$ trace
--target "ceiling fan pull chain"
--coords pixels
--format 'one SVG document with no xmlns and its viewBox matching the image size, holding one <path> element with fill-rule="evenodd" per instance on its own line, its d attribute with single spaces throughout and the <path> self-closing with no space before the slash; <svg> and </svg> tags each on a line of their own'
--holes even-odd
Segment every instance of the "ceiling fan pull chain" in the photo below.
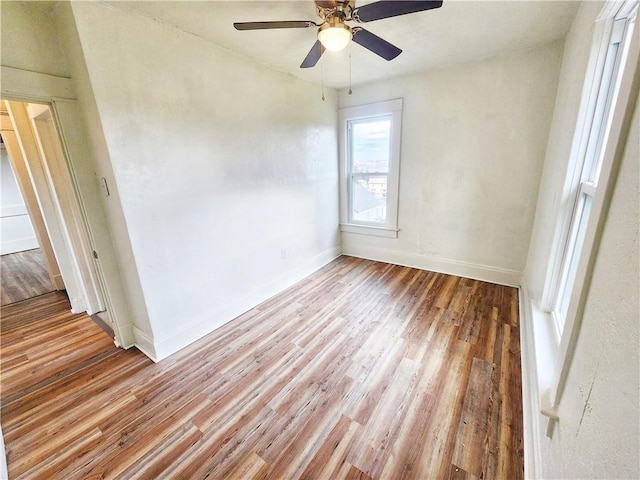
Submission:
<svg viewBox="0 0 640 480">
<path fill-rule="evenodd" d="M 350 41 L 349 48 L 349 89 L 348 94 L 352 96 L 352 52 L 351 43 Z"/>
<path fill-rule="evenodd" d="M 322 101 L 325 101 L 324 88 L 324 72 L 323 63 L 324 63 L 321 58 L 320 60 L 321 80 L 321 95 Z"/>
</svg>

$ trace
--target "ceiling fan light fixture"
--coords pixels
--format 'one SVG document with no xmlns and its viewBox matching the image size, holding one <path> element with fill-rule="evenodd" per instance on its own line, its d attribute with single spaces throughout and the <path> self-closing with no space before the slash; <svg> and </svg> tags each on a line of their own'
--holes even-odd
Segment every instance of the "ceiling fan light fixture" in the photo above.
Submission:
<svg viewBox="0 0 640 480">
<path fill-rule="evenodd" d="M 339 51 L 345 48 L 351 39 L 352 37 L 352 32 L 350 27 L 345 24 L 340 18 L 333 18 L 328 20 L 325 24 L 321 26 L 318 32 L 318 39 L 327 50 L 332 51 Z"/>
</svg>

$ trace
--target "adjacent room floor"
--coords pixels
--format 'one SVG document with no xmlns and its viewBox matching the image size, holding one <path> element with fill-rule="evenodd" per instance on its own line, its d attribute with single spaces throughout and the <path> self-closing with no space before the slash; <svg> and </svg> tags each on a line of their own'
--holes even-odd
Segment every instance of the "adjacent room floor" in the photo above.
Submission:
<svg viewBox="0 0 640 480">
<path fill-rule="evenodd" d="M 3 306 L 50 292 L 54 290 L 40 249 L 29 250 L 0 256 L 1 292 L 1 305 Z"/>
<path fill-rule="evenodd" d="M 522 419 L 517 289 L 350 257 L 340 257 L 319 271 L 180 352 L 156 364 L 136 350 L 117 350 L 109 337 L 86 316 L 70 314 L 61 292 L 53 293 L 4 308 L 1 321 L 2 423 L 11 478 L 205 478 L 428 479 L 466 478 L 523 479 Z"/>
</svg>

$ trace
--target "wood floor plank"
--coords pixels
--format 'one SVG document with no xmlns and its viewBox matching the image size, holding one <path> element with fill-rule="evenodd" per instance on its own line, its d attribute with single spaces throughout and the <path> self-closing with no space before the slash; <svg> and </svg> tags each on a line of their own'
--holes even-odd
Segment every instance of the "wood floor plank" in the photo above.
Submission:
<svg viewBox="0 0 640 480">
<path fill-rule="evenodd" d="M 494 367 L 492 363 L 474 357 L 471 369 L 470 378 L 465 395 L 462 413 L 457 432 L 452 464 L 468 473 L 480 477 L 482 473 L 482 464 L 485 440 L 487 434 L 491 388 Z"/>
<path fill-rule="evenodd" d="M 40 248 L 0 256 L 0 272 L 1 278 L 0 301 L 0 305 L 4 306 L 48 293 L 54 290 Z"/>
<path fill-rule="evenodd" d="M 321 478 L 325 476 L 328 478 L 336 478 L 337 471 L 346 460 L 346 452 L 354 437 L 361 427 L 359 423 L 354 421 L 343 415 L 340 418 L 304 470 L 300 476 L 301 479 L 311 480 Z"/>
<path fill-rule="evenodd" d="M 458 465 L 452 465 L 451 468 L 450 473 L 448 477 L 445 477 L 449 480 L 478 480 L 484 477 L 478 477 L 457 466 Z"/>
<path fill-rule="evenodd" d="M 522 406 L 517 290 L 474 280 L 342 256 L 310 276 L 172 356 L 155 364 L 135 350 L 121 351 L 87 316 L 70 314 L 66 296 L 56 292 L 4 307 L 0 319 L 0 350 L 2 422 L 11 478 L 58 478 L 68 480 L 91 478 L 136 479 L 174 478 L 289 479 L 393 479 L 461 478 L 523 479 Z"/>
</svg>

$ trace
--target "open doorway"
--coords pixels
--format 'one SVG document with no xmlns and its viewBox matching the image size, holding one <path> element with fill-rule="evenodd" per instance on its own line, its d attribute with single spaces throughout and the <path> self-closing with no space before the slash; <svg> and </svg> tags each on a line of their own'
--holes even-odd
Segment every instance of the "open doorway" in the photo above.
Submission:
<svg viewBox="0 0 640 480">
<path fill-rule="evenodd" d="M 47 293 L 64 288 L 55 256 L 53 256 L 48 235 L 42 222 L 41 213 L 29 182 L 18 182 L 10 157 L 3 138 L 0 133 L 0 265 L 1 285 L 0 306 L 4 306 Z M 14 140 L 8 137 L 8 141 Z M 4 112 L 0 112 L 5 117 Z"/>
<path fill-rule="evenodd" d="M 86 312 L 113 331 L 113 326 L 106 311 L 103 286 L 96 255 L 91 246 L 89 234 L 66 162 L 63 148 L 50 105 L 3 100 L 0 111 L 2 120 L 1 134 L 8 162 L 23 200 L 28 217 L 38 249 L 25 249 L 13 264 L 22 279 L 16 282 L 16 272 L 3 272 L 3 290 L 6 273 L 13 276 L 14 283 L 23 288 L 23 297 L 31 292 L 38 294 L 37 284 L 41 282 L 40 288 L 48 288 L 52 290 L 66 290 L 73 313 Z M 38 277 L 43 281 L 32 281 Z M 42 271 L 43 266 L 46 271 L 46 276 Z"/>
<path fill-rule="evenodd" d="M 0 100 L 0 245 L 1 305 L 3 306 L 57 290 L 64 290 L 65 287 L 30 177 L 20 146 L 19 141 L 10 119 L 5 103 Z"/>
<path fill-rule="evenodd" d="M 86 121 L 92 115 L 83 110 L 75 92 L 75 87 L 70 78 L 54 76 L 2 65 L 2 82 L 0 86 L 0 101 L 6 105 L 10 124 L 28 133 L 19 150 L 35 160 L 31 168 L 30 176 L 38 195 L 38 201 L 70 301 L 72 311 L 101 315 L 113 331 L 115 345 L 127 348 L 136 345 L 132 321 L 135 315 L 130 306 L 126 279 L 122 273 L 120 248 L 127 254 L 127 245 L 114 242 L 123 234 L 113 231 L 112 224 L 119 221 L 118 196 L 109 168 L 102 170 L 105 152 Z M 53 148 L 53 154 L 43 162 L 40 151 L 48 145 Z M 55 245 L 66 247 L 68 256 L 60 255 Z M 54 233 L 56 224 L 60 227 L 58 237 Z"/>
</svg>

